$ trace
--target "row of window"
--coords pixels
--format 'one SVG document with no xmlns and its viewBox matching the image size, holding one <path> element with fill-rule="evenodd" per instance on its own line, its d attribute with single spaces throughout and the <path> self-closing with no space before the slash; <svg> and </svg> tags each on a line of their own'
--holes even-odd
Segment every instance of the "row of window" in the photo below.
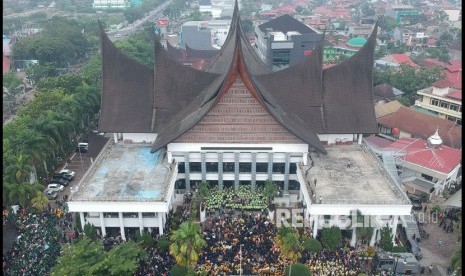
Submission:
<svg viewBox="0 0 465 276">
<path fill-rule="evenodd" d="M 300 183 L 295 180 L 289 180 L 288 187 L 289 190 L 300 190 Z M 185 179 L 180 179 L 175 182 L 175 189 L 185 189 L 186 187 Z M 217 188 L 218 186 L 218 180 L 207 180 L 207 184 L 210 189 Z M 228 181 L 224 180 L 223 183 L 223 188 L 226 189 L 228 188 L 233 189 L 234 187 L 234 181 Z M 190 181 L 190 186 L 193 191 L 200 185 L 201 181 Z M 280 191 L 284 190 L 284 181 L 273 181 L 277 186 Z M 256 181 L 256 189 L 263 189 L 265 186 L 265 181 Z M 239 181 L 239 186 L 251 186 L 251 181 Z"/>
<path fill-rule="evenodd" d="M 239 173 L 252 173 L 252 163 L 248 162 L 239 162 Z M 272 168 L 272 173 L 279 174 L 285 174 L 285 163 L 273 163 Z M 206 162 L 206 173 L 218 173 L 218 162 Z M 223 162 L 223 173 L 234 173 L 235 169 L 234 162 Z M 189 162 L 189 172 L 202 172 L 201 166 L 201 162 Z M 256 173 L 268 173 L 268 163 L 256 163 Z M 289 163 L 289 174 L 296 174 L 297 169 L 295 163 Z M 185 163 L 181 161 L 178 165 L 178 173 L 185 173 Z"/>
<path fill-rule="evenodd" d="M 119 218 L 119 213 L 117 212 L 104 212 L 103 214 L 104 218 Z M 139 217 L 138 213 L 134 213 L 124 212 L 122 214 L 123 218 L 137 218 Z M 157 217 L 155 213 L 149 213 L 143 212 L 142 215 L 143 218 Z"/>
<path fill-rule="evenodd" d="M 431 99 L 431 105 L 432 105 L 458 112 L 462 112 L 462 106 L 444 101 L 443 101 L 436 99 Z"/>
</svg>

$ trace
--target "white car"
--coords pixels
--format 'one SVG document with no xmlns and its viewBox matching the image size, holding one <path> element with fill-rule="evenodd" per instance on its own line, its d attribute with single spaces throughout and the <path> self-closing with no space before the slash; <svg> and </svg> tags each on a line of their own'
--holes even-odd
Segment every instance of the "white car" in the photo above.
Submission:
<svg viewBox="0 0 465 276">
<path fill-rule="evenodd" d="M 67 174 L 71 176 L 71 177 L 75 177 L 75 173 L 76 174 L 74 171 L 68 169 L 64 169 L 60 171 L 60 174 Z"/>
<path fill-rule="evenodd" d="M 53 183 L 48 185 L 46 190 L 47 192 L 51 192 L 55 191 L 59 192 L 64 190 L 64 186 L 59 184 Z"/>
</svg>

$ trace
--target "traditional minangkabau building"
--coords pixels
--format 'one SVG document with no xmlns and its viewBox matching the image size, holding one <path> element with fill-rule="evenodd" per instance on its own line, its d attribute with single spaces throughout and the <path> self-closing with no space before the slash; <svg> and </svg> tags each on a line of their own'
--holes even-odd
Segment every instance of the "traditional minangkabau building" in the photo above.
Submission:
<svg viewBox="0 0 465 276">
<path fill-rule="evenodd" d="M 159 42 L 155 41 L 155 68 L 148 68 L 122 54 L 102 31 L 103 87 L 99 131 L 114 133 L 114 138 L 106 145 L 89 170 L 79 183 L 68 204 L 70 212 L 80 212 L 81 224 L 91 223 L 104 234 L 117 231 L 124 239 L 127 232 L 157 229 L 162 235 L 167 214 L 182 198 L 184 193 L 191 191 L 202 181 L 220 189 L 235 188 L 244 185 L 254 189 L 264 186 L 266 180 L 272 180 L 279 188 L 281 195 L 274 200 L 282 206 L 293 206 L 296 202 L 301 202 L 305 227 L 312 227 L 314 236 L 327 223 L 350 220 L 353 210 L 365 215 L 376 215 L 380 219 L 374 227 L 371 244 L 380 237 L 378 229 L 388 223 L 395 235 L 398 220 L 410 215 L 411 204 L 399 184 L 392 180 L 376 158 L 363 144 L 363 135 L 377 132 L 372 92 L 373 54 L 376 41 L 376 28 L 365 44 L 354 56 L 340 64 L 324 69 L 322 64 L 323 44 L 319 46 L 299 64 L 277 72 L 269 73 L 242 32 L 237 2 L 228 37 L 221 49 L 204 70 L 196 70 L 172 60 Z M 353 224 L 350 228 L 353 245 L 356 237 Z"/>
</svg>

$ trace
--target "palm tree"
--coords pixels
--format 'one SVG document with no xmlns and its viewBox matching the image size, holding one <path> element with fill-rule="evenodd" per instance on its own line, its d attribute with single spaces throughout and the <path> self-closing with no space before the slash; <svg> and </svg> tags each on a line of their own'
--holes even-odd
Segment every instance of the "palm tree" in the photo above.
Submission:
<svg viewBox="0 0 465 276">
<path fill-rule="evenodd" d="M 38 184 L 34 185 L 32 185 L 28 183 L 24 183 L 20 184 L 11 184 L 5 187 L 7 190 L 3 192 L 8 192 L 7 202 L 11 205 L 18 204 L 23 207 L 28 207 L 30 204 L 30 200 L 32 196 L 42 189 L 42 186 Z M 4 198 L 6 197 L 4 194 Z"/>
<path fill-rule="evenodd" d="M 170 238 L 171 242 L 170 249 L 170 253 L 175 259 L 178 264 L 184 266 L 191 267 L 197 263 L 199 258 L 199 255 L 202 249 L 206 244 L 206 242 L 203 238 L 201 234 L 201 230 L 200 226 L 192 221 L 188 221 L 182 223 L 177 230 L 173 231 Z"/>
<path fill-rule="evenodd" d="M 48 198 L 45 196 L 43 192 L 39 191 L 37 191 L 35 197 L 31 199 L 31 201 L 32 207 L 36 208 L 39 211 L 43 211 L 46 206 L 47 208 L 47 206 L 49 202 Z"/>
<path fill-rule="evenodd" d="M 20 150 L 24 155 L 29 157 L 29 162 L 30 162 L 35 179 L 37 179 L 37 175 L 36 164 L 40 164 L 46 154 L 48 148 L 48 144 L 46 138 L 39 134 L 36 130 L 31 129 L 27 129 L 21 133 L 20 141 L 21 145 L 20 146 Z"/>
<path fill-rule="evenodd" d="M 18 184 L 21 183 L 26 182 L 29 178 L 31 170 L 32 172 L 32 168 L 30 165 L 27 161 L 30 158 L 20 153 L 17 157 L 17 158 L 16 162 L 8 164 L 5 168 L 4 173 L 4 179 L 8 182 L 14 182 Z"/>
</svg>

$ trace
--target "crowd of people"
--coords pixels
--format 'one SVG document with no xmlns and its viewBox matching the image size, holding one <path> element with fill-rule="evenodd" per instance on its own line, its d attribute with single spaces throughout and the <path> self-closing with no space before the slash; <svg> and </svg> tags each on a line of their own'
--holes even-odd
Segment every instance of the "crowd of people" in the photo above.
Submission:
<svg viewBox="0 0 465 276">
<path fill-rule="evenodd" d="M 371 269 L 364 261 L 359 258 L 355 249 L 347 245 L 349 250 L 339 249 L 332 250 L 324 249 L 316 253 L 312 256 L 306 255 L 303 260 L 313 275 L 358 275 L 363 272 L 369 275 L 373 275 Z"/>
<path fill-rule="evenodd" d="M 4 275 L 47 275 L 55 264 L 60 254 L 61 244 L 65 239 L 65 235 L 63 229 L 67 228 L 69 224 L 69 217 L 56 209 L 48 208 L 47 210 L 34 214 L 30 213 L 25 209 L 20 209 L 16 214 L 11 210 L 4 212 L 4 223 L 11 223 L 15 226 L 15 231 L 19 234 L 5 254 L 3 256 L 3 271 Z"/>
<path fill-rule="evenodd" d="M 279 255 L 279 250 L 275 244 L 273 239 L 276 234 L 276 228 L 261 212 L 251 213 L 246 212 L 239 216 L 235 216 L 228 212 L 225 214 L 205 221 L 203 228 L 203 234 L 207 244 L 199 258 L 199 262 L 197 266 L 197 271 L 207 271 L 210 275 L 239 274 L 242 267 L 242 274 L 247 275 L 253 274 L 258 275 L 265 267 L 274 273 L 272 275 L 283 275 L 284 264 Z"/>
</svg>

